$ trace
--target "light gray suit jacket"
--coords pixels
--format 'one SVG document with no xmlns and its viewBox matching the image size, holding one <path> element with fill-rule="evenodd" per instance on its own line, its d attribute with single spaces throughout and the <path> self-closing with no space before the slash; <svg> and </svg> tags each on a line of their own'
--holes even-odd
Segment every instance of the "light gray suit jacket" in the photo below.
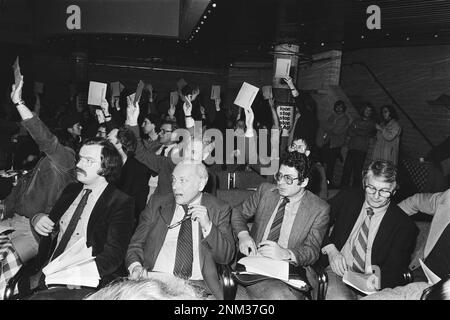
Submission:
<svg viewBox="0 0 450 320">
<path fill-rule="evenodd" d="M 319 256 L 321 245 L 328 226 L 330 207 L 326 202 L 307 190 L 302 199 L 289 236 L 288 247 L 295 254 L 298 265 L 303 266 L 308 266 L 314 264 Z M 259 186 L 258 190 L 242 203 L 233 209 L 232 216 L 232 227 L 236 236 L 242 231 L 249 231 L 247 221 L 254 216 L 254 223 L 251 229 L 250 234 L 257 244 L 261 241 L 270 218 L 275 209 L 280 198 L 280 195 L 274 184 L 264 183 Z"/>
</svg>

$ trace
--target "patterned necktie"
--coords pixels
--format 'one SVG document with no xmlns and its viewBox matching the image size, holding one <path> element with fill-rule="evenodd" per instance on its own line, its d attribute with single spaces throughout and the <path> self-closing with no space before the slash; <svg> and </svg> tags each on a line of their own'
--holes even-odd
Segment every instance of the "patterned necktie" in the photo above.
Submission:
<svg viewBox="0 0 450 320">
<path fill-rule="evenodd" d="M 369 230 L 371 219 L 374 213 L 372 208 L 368 206 L 367 210 L 367 214 L 361 227 L 357 238 L 354 243 L 352 251 L 353 258 L 353 270 L 360 273 L 365 273 L 365 260 L 368 240 Z"/>
<path fill-rule="evenodd" d="M 277 212 L 273 221 L 271 227 L 267 240 L 272 240 L 270 241 L 278 242 L 281 228 L 284 216 L 286 204 L 289 202 L 289 198 L 283 197 L 281 202 L 278 208 Z"/>
<path fill-rule="evenodd" d="M 189 279 L 192 274 L 193 253 L 192 228 L 192 219 L 186 219 L 181 225 L 180 230 L 178 235 L 175 262 L 173 273 L 174 275 L 184 279 Z M 186 216 L 188 212 L 188 205 L 182 205 Z"/>
<path fill-rule="evenodd" d="M 81 217 L 83 211 L 86 205 L 89 195 L 93 191 L 89 189 L 85 189 L 84 195 L 83 196 L 74 212 L 70 221 L 59 243 L 52 256 L 51 260 L 57 257 L 64 252 L 65 249 L 78 223 Z"/>
</svg>

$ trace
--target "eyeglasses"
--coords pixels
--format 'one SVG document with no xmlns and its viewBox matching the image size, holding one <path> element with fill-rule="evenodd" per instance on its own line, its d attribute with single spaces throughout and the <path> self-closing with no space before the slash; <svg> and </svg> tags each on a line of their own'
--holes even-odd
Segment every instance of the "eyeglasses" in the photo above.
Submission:
<svg viewBox="0 0 450 320">
<path fill-rule="evenodd" d="M 374 187 L 370 185 L 365 185 L 364 187 L 366 192 L 371 195 L 377 193 L 378 191 L 378 195 L 385 198 L 388 198 L 392 196 L 392 192 L 387 190 L 382 190 L 384 189 L 379 190 Z"/>
<path fill-rule="evenodd" d="M 79 158 L 78 162 L 81 163 L 87 167 L 91 167 L 94 163 L 96 163 L 100 162 L 94 159 L 80 156 L 79 157 Z"/>
<path fill-rule="evenodd" d="M 294 143 L 293 141 L 292 144 L 291 143 L 290 148 L 298 151 L 302 153 L 306 152 L 307 146 L 303 144 L 299 144 L 299 145 Z"/>
<path fill-rule="evenodd" d="M 173 131 L 171 130 L 160 129 L 160 133 L 164 135 L 165 134 L 167 133 L 171 133 Z"/>
<path fill-rule="evenodd" d="M 294 180 L 300 179 L 298 177 L 296 178 L 292 178 L 291 176 L 287 175 L 283 175 L 282 173 L 278 172 L 274 175 L 275 180 L 278 182 L 279 182 L 284 178 L 285 180 L 288 185 L 292 185 Z"/>
<path fill-rule="evenodd" d="M 191 214 L 187 214 L 179 221 L 175 223 L 170 225 L 167 223 L 160 210 L 158 210 L 158 212 L 165 225 L 166 225 L 168 229 L 172 229 L 178 227 L 180 225 L 185 221 L 191 218 Z"/>
</svg>

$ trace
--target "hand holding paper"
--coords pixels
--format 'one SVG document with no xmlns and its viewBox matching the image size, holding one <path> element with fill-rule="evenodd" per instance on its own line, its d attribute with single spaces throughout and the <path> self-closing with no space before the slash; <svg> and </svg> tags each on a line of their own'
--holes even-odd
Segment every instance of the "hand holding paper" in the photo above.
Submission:
<svg viewBox="0 0 450 320">
<path fill-rule="evenodd" d="M 235 104 L 245 109 L 246 109 L 250 108 L 255 98 L 257 93 L 260 89 L 248 83 L 244 82 L 243 83 L 239 92 L 234 102 L 234 104 Z"/>
<path fill-rule="evenodd" d="M 266 240 L 259 243 L 258 248 L 258 253 L 266 257 L 277 260 L 287 260 L 290 258 L 290 254 L 288 250 L 279 246 L 279 244 L 273 241 Z"/>
<path fill-rule="evenodd" d="M 89 82 L 88 103 L 90 105 L 101 106 L 102 100 L 105 99 L 106 94 L 107 84 L 93 81 Z"/>
</svg>

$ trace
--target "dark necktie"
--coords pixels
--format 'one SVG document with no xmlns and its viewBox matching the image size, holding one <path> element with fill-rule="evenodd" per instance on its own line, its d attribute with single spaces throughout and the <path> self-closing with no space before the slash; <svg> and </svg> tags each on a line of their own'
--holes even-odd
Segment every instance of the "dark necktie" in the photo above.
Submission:
<svg viewBox="0 0 450 320">
<path fill-rule="evenodd" d="M 180 230 L 178 235 L 175 262 L 173 274 L 181 278 L 185 279 L 189 279 L 192 274 L 193 253 L 192 226 L 192 219 L 186 219 L 181 225 Z M 188 212 L 188 205 L 182 205 L 186 216 Z"/>
<path fill-rule="evenodd" d="M 271 227 L 267 240 L 272 240 L 270 241 L 278 242 L 281 228 L 284 216 L 286 204 L 290 201 L 289 200 L 288 198 L 284 197 L 278 208 L 277 212 L 273 221 Z"/>
<path fill-rule="evenodd" d="M 353 270 L 365 274 L 365 260 L 367 248 L 368 238 L 371 219 L 374 213 L 372 208 L 370 206 L 367 210 L 367 215 L 361 227 L 357 238 L 354 243 L 352 251 L 353 258 Z"/>
<path fill-rule="evenodd" d="M 65 249 L 81 217 L 83 211 L 86 205 L 89 195 L 93 191 L 89 189 L 85 189 L 84 194 L 73 214 L 71 219 L 59 243 L 52 256 L 51 260 L 57 257 L 64 252 Z"/>
<path fill-rule="evenodd" d="M 167 146 L 164 146 L 162 149 L 161 153 L 160 154 L 161 156 L 165 156 L 165 152 L 167 148 Z"/>
</svg>

